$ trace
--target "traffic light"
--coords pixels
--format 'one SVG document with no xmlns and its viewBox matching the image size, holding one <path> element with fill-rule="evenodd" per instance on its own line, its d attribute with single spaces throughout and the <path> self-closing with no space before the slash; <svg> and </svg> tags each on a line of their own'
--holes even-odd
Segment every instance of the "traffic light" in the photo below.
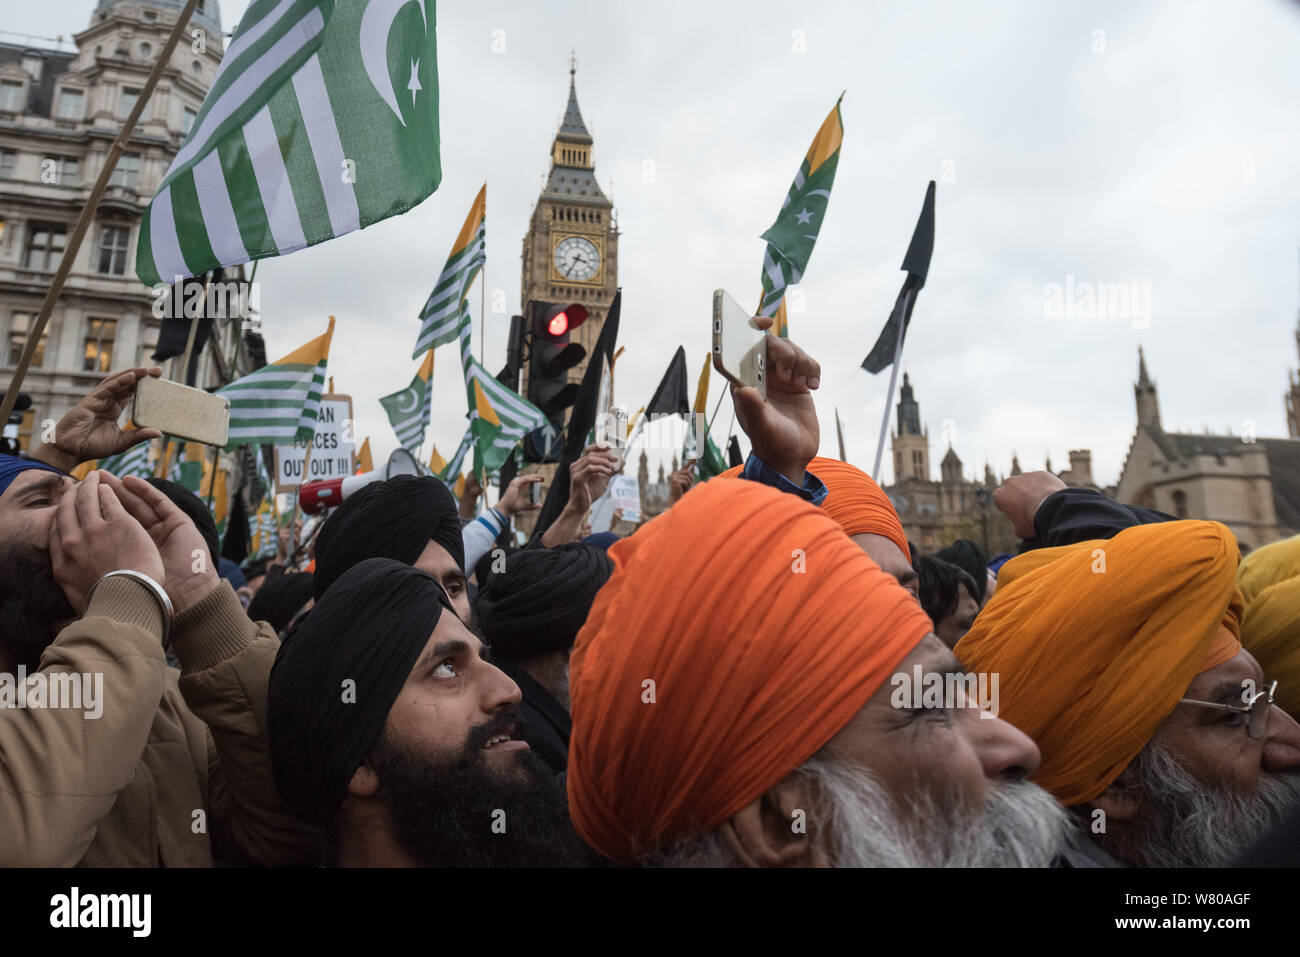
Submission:
<svg viewBox="0 0 1300 957">
<path fill-rule="evenodd" d="M 568 382 L 567 371 L 585 359 L 586 353 L 584 346 L 569 341 L 569 334 L 586 320 L 588 313 L 584 305 L 533 301 L 528 304 L 529 317 L 527 331 L 530 340 L 529 371 L 526 399 L 546 414 L 552 425 L 556 439 L 562 434 L 566 409 L 575 402 L 580 388 L 578 384 Z M 555 461 L 559 442 L 546 443 L 544 428 L 525 436 L 524 447 L 525 460 L 535 462 Z"/>
</svg>

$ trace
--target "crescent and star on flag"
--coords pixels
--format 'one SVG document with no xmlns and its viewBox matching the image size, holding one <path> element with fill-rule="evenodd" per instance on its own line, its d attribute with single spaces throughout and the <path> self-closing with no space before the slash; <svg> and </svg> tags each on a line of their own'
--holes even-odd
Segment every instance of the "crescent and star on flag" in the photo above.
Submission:
<svg viewBox="0 0 1300 957">
<path fill-rule="evenodd" d="M 420 12 L 427 35 L 428 19 L 425 4 L 422 0 L 370 0 L 361 18 L 359 36 L 362 64 L 371 83 L 402 125 L 407 125 L 399 107 L 397 92 L 388 71 L 387 46 L 393 23 L 399 12 L 409 3 L 415 3 Z M 411 103 L 414 108 L 417 93 L 423 89 L 418 76 L 420 59 L 410 59 L 410 77 L 405 88 L 411 93 Z"/>
<path fill-rule="evenodd" d="M 412 412 L 418 405 L 419 398 L 414 389 L 409 387 L 403 392 L 398 394 L 396 403 L 398 412 L 405 414 Z M 404 405 L 403 403 L 404 398 L 410 398 L 410 405 Z"/>
</svg>

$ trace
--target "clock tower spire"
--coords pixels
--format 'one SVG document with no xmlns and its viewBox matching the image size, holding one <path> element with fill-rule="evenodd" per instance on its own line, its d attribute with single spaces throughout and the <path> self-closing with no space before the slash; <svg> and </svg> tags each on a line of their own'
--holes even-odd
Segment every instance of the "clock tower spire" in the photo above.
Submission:
<svg viewBox="0 0 1300 957">
<path fill-rule="evenodd" d="M 529 302 L 580 303 L 588 309 L 588 320 L 571 335 L 590 355 L 617 288 L 617 251 L 619 234 L 612 204 L 601 189 L 595 175 L 592 138 L 579 107 L 576 89 L 576 56 L 569 61 L 570 84 L 564 116 L 553 142 L 549 174 L 533 212 L 529 230 L 523 241 L 521 288 L 521 304 L 526 316 Z M 579 382 L 587 365 L 585 361 L 569 370 L 569 381 Z M 526 395 L 526 368 L 521 388 Z"/>
</svg>

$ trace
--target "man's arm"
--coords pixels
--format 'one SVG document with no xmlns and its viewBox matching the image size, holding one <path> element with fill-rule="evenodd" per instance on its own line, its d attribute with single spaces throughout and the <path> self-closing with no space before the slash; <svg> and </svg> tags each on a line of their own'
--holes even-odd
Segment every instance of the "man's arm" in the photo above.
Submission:
<svg viewBox="0 0 1300 957">
<path fill-rule="evenodd" d="M 765 400 L 753 387 L 730 387 L 738 421 L 751 442 L 751 451 L 740 477 L 769 485 L 820 506 L 828 491 L 821 480 L 807 471 L 807 465 L 816 456 L 820 440 L 820 429 L 811 393 L 820 386 L 820 365 L 797 345 L 769 334 L 766 338 L 767 362 L 770 373 Z M 755 319 L 764 329 L 771 321 Z"/>
<path fill-rule="evenodd" d="M 994 491 L 993 504 L 1011 520 L 1016 535 L 1022 540 L 1020 551 L 1071 544 L 1083 541 L 1111 538 L 1123 529 L 1140 524 L 1172 520 L 1172 516 L 1149 509 L 1124 505 L 1092 490 L 1067 487 L 1061 479 L 1049 472 L 1033 471 L 1010 477 Z"/>
<path fill-rule="evenodd" d="M 270 866 L 315 864 L 318 832 L 283 810 L 271 766 L 267 732 L 266 698 L 270 672 L 280 644 L 269 624 L 251 622 L 230 585 L 220 579 L 207 560 L 206 545 L 192 521 L 161 492 L 140 479 L 107 479 L 118 497 L 154 540 L 165 570 L 165 587 L 177 612 L 172 646 L 182 665 L 179 687 L 188 709 L 207 726 L 218 753 L 219 767 L 209 759 L 209 821 L 215 842 L 234 849 L 248 863 Z"/>
<path fill-rule="evenodd" d="M 796 485 L 782 473 L 769 466 L 752 451 L 746 461 L 740 477 L 772 486 L 783 492 L 796 495 L 816 506 L 820 507 L 828 493 L 828 489 L 816 475 L 805 470 L 803 485 Z"/>
<path fill-rule="evenodd" d="M 32 690 L 8 675 L 7 707 L 0 711 L 0 862 L 6 866 L 71 866 L 81 861 L 102 819 L 114 805 L 141 756 L 164 690 L 165 665 L 161 644 L 166 622 L 162 603 L 142 581 L 109 574 L 126 569 L 156 582 L 163 578 L 165 565 L 146 531 L 130 516 L 96 471 L 83 482 L 62 494 L 49 527 L 48 544 L 52 575 L 80 620 L 68 625 L 42 653 L 38 670 L 47 690 L 46 706 L 17 708 L 18 696 Z M 57 684 L 59 696 L 80 693 L 82 708 L 48 707 Z"/>
<path fill-rule="evenodd" d="M 41 707 L 0 709 L 0 840 L 0 867 L 72 867 L 81 860 L 94 839 L 100 820 L 113 808 L 142 754 L 163 693 L 166 666 L 161 645 L 163 621 L 158 604 L 144 585 L 124 578 L 107 579 L 95 592 L 84 618 L 64 628 L 41 656 L 39 673 L 49 689 L 65 681 L 98 695 L 91 708 L 83 695 L 81 709 Z M 17 695 L 17 689 L 10 684 L 2 693 Z"/>
<path fill-rule="evenodd" d="M 488 508 L 483 514 L 462 527 L 462 540 L 466 574 L 471 574 L 479 560 L 491 550 L 501 532 L 508 524 L 508 520 L 495 508 Z"/>
<path fill-rule="evenodd" d="M 209 815 L 215 841 L 235 850 L 246 863 L 262 866 L 311 866 L 318 863 L 321 832 L 283 810 L 271 763 L 267 731 L 267 689 L 279 642 L 269 623 L 251 622 L 231 587 L 223 580 L 198 602 L 177 616 L 173 647 L 183 666 L 179 686 L 188 708 L 208 727 L 220 762 L 210 762 Z"/>
<path fill-rule="evenodd" d="M 117 421 L 126 405 L 134 394 L 138 381 L 146 376 L 159 377 L 162 369 L 140 367 L 107 376 L 93 391 L 83 398 L 56 424 L 52 442 L 42 442 L 31 454 L 32 459 L 70 473 L 79 463 L 117 454 L 139 443 L 162 435 L 157 429 L 118 429 Z"/>
<path fill-rule="evenodd" d="M 1173 516 L 1150 509 L 1121 504 L 1097 491 L 1079 488 L 1068 488 L 1053 493 L 1043 500 L 1034 517 L 1034 535 L 1032 547 L 1051 547 L 1098 539 L 1110 539 L 1124 529 L 1137 525 L 1176 520 Z"/>
<path fill-rule="evenodd" d="M 622 468 L 622 462 L 617 453 L 611 449 L 593 445 L 587 448 L 582 456 L 570 466 L 570 496 L 564 507 L 551 525 L 540 537 L 541 546 L 552 547 L 574 541 L 594 501 L 604 494 L 612 478 Z"/>
</svg>

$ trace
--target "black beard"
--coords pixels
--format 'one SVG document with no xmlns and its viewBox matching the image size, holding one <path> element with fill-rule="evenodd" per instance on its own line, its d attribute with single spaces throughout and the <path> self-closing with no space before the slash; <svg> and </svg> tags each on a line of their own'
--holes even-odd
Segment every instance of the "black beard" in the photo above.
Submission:
<svg viewBox="0 0 1300 957">
<path fill-rule="evenodd" d="M 37 669 L 43 650 L 54 640 L 61 626 L 77 617 L 61 587 L 54 579 L 48 551 L 29 544 L 0 543 L 0 656 L 11 660 L 14 667 L 24 665 L 29 671 Z"/>
<path fill-rule="evenodd" d="M 575 833 L 569 820 L 566 795 L 547 765 L 532 751 L 517 752 L 509 768 L 493 769 L 482 746 L 493 736 L 515 727 L 522 738 L 522 726 L 514 714 L 499 715 L 470 732 L 464 750 L 453 760 L 436 762 L 384 737 L 371 758 L 385 796 L 395 842 L 424 867 L 579 867 L 593 864 L 592 853 Z"/>
</svg>

